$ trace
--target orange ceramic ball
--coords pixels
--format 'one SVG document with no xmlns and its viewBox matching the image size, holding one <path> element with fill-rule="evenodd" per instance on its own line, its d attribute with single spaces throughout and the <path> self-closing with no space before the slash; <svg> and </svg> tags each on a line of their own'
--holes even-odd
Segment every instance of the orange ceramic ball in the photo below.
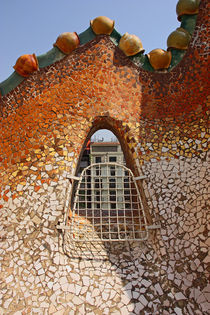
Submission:
<svg viewBox="0 0 210 315">
<path fill-rule="evenodd" d="M 147 55 L 149 59 L 150 63 L 155 70 L 166 69 L 168 68 L 171 62 L 172 56 L 171 52 L 170 51 L 166 51 L 162 49 L 158 48 L 153 50 L 148 54 Z"/>
<path fill-rule="evenodd" d="M 179 0 L 176 7 L 176 11 L 178 16 L 178 20 L 181 21 L 181 16 L 184 15 L 190 15 L 197 14 L 199 10 L 199 8 L 200 0 Z"/>
<path fill-rule="evenodd" d="M 76 32 L 66 32 L 64 33 L 63 33 L 58 37 L 54 46 L 58 47 L 64 54 L 69 54 L 79 46 L 80 42 L 79 38 Z"/>
<path fill-rule="evenodd" d="M 129 34 L 126 32 L 121 38 L 119 44 L 119 48 L 124 52 L 126 56 L 131 56 L 135 55 L 140 52 L 144 52 L 144 50 L 140 38 L 135 35 Z"/>
<path fill-rule="evenodd" d="M 18 74 L 24 77 L 28 77 L 30 74 L 39 69 L 38 62 L 37 58 L 36 58 L 35 54 L 25 54 L 18 58 L 14 67 L 13 67 Z"/>
<path fill-rule="evenodd" d="M 114 28 L 114 21 L 109 18 L 105 16 L 100 16 L 91 21 L 90 24 L 93 31 L 96 35 L 102 34 L 109 35 L 111 34 Z"/>
<path fill-rule="evenodd" d="M 168 48 L 173 48 L 177 49 L 186 50 L 188 47 L 189 43 L 191 39 L 191 37 L 189 33 L 184 29 L 180 27 L 181 28 L 178 28 L 173 32 L 170 34 L 167 40 L 167 44 Z"/>
</svg>

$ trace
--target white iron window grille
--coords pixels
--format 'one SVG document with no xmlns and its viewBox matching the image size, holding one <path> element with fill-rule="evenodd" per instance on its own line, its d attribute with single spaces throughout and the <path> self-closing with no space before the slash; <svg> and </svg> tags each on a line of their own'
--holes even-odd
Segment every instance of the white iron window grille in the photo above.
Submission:
<svg viewBox="0 0 210 315">
<path fill-rule="evenodd" d="M 78 183 L 75 195 L 73 206 L 69 213 L 68 225 L 65 229 L 70 231 L 70 237 L 73 241 L 82 242 L 89 241 L 91 242 L 100 240 L 105 241 L 125 241 L 146 240 L 148 237 L 148 229 L 144 210 L 136 180 L 141 178 L 135 178 L 131 170 L 121 164 L 115 163 L 97 163 L 89 166 L 83 170 Z"/>
</svg>

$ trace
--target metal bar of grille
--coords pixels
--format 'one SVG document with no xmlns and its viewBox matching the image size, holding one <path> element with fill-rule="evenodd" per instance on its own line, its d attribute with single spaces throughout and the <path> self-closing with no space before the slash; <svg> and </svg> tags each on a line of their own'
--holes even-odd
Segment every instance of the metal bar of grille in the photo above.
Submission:
<svg viewBox="0 0 210 315">
<path fill-rule="evenodd" d="M 121 164 L 108 162 L 110 163 L 102 163 L 92 164 L 83 170 L 78 184 L 72 209 L 70 213 L 68 224 L 70 231 L 70 238 L 76 242 L 95 241 L 124 241 L 145 240 L 148 236 L 147 224 L 142 202 L 136 181 L 133 174 L 130 169 Z"/>
</svg>

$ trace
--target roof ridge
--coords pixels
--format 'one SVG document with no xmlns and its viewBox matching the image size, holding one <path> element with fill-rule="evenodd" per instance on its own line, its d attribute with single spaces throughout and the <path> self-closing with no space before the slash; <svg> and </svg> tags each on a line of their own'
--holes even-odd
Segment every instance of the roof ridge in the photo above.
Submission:
<svg viewBox="0 0 210 315">
<path fill-rule="evenodd" d="M 182 15 L 182 6 L 180 9 L 180 2 L 181 4 L 187 0 L 179 0 L 177 4 L 178 11 L 177 9 L 178 20 L 181 21 L 181 27 L 170 34 L 168 38 L 168 50 L 170 51 L 171 57 L 170 57 L 168 52 L 166 52 L 162 49 L 156 49 L 152 50 L 153 54 L 145 54 L 140 40 L 137 36 L 126 33 L 122 36 L 114 27 L 114 21 L 113 21 L 106 17 L 98 17 L 91 21 L 91 25 L 83 32 L 78 35 L 74 32 L 78 37 L 79 41 L 79 45 L 74 47 L 76 48 L 89 42 L 94 39 L 99 35 L 105 35 L 110 36 L 110 40 L 124 52 L 126 56 L 132 60 L 137 66 L 142 68 L 145 70 L 152 72 L 156 71 L 167 72 L 171 71 L 181 60 L 185 54 L 189 44 L 191 36 L 194 30 L 196 24 L 199 2 L 196 0 L 197 4 L 197 11 L 189 10 L 186 14 L 186 7 L 185 7 Z M 47 52 L 38 56 L 33 55 L 24 55 L 17 59 L 20 63 L 22 67 L 23 63 L 28 66 L 26 56 L 30 56 L 30 61 L 32 56 L 37 59 L 37 69 L 33 68 L 33 71 L 49 66 L 63 59 L 66 55 L 66 53 L 62 51 L 56 41 L 53 48 Z M 17 72 L 18 66 L 15 65 L 16 71 L 11 74 L 7 79 L 0 83 L 0 96 L 6 95 L 16 87 L 24 80 L 23 71 Z M 130 53 L 131 46 L 135 46 L 135 51 Z M 173 42 L 177 42 L 177 37 L 179 44 L 173 46 Z M 74 34 L 72 33 L 64 33 L 59 36 L 61 39 L 63 34 Z"/>
</svg>

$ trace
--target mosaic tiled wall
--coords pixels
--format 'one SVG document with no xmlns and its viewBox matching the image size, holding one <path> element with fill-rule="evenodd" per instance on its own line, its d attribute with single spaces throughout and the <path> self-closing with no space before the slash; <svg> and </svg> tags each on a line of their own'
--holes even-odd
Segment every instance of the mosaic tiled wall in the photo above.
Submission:
<svg viewBox="0 0 210 315">
<path fill-rule="evenodd" d="M 108 36 L 98 36 L 92 41 L 80 47 L 60 61 L 33 74 L 7 95 L 1 97 L 0 168 L 1 173 L 0 230 L 0 314 L 176 314 L 209 314 L 210 286 L 208 282 L 209 268 L 209 249 L 208 168 L 207 152 L 208 148 L 208 110 L 208 63 L 206 47 L 207 37 L 207 1 L 203 1 L 199 12 L 196 28 L 188 50 L 182 62 L 169 73 L 145 71 L 133 64 L 111 41 Z M 75 173 L 83 145 L 93 132 L 102 127 L 110 128 L 118 137 L 125 153 L 127 162 L 135 174 L 147 175 L 141 188 L 144 193 L 151 224 L 161 224 L 161 229 L 152 234 L 147 242 L 114 245 L 98 244 L 104 248 L 95 251 L 95 257 L 77 257 L 75 249 L 75 257 L 65 254 L 62 235 L 56 228 L 58 222 L 63 222 L 68 205 L 71 185 L 67 175 Z"/>
</svg>

